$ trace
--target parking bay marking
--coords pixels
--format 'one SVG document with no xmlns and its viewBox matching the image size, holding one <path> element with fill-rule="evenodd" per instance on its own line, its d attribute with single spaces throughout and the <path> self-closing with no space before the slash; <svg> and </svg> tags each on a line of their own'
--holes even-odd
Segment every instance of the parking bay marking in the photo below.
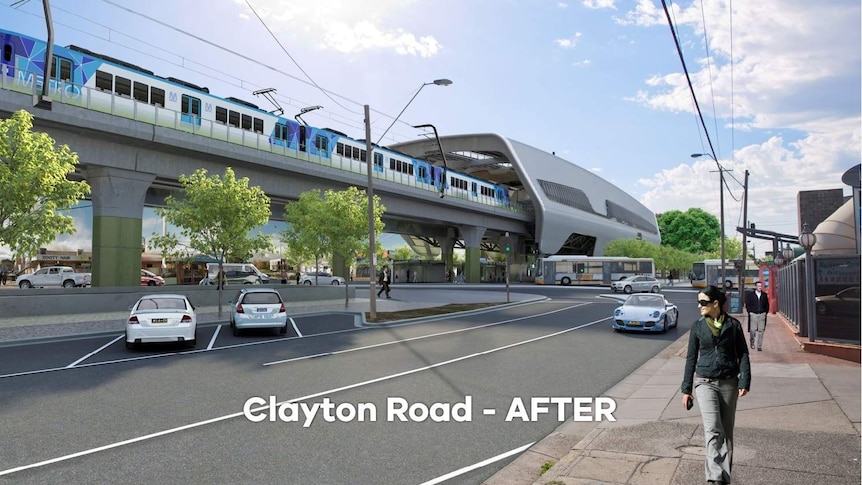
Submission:
<svg viewBox="0 0 862 485">
<path fill-rule="evenodd" d="M 441 362 L 344 386 L 276 403 L 276 406 L 304 401 L 334 394 L 340 392 L 390 380 L 478 357 L 487 355 L 519 346 L 558 336 L 576 330 L 584 328 L 609 320 L 611 316 L 559 331 L 499 347 L 466 355 Z M 16 467 L 0 471 L 0 477 L 13 474 L 22 471 L 41 467 L 108 450 L 199 427 L 243 416 L 245 412 L 239 412 L 189 424 L 110 444 L 26 465 Z M 268 405 L 264 405 L 250 410 L 254 412 L 267 409 Z"/>
<path fill-rule="evenodd" d="M 222 325 L 219 324 L 216 329 L 207 347 L 206 346 L 206 350 L 212 350 L 212 348 L 219 334 Z"/>
<path fill-rule="evenodd" d="M 525 451 L 532 446 L 536 442 L 532 442 L 517 448 L 466 467 L 462 468 L 428 481 L 424 482 L 419 485 L 435 485 L 446 481 L 466 473 L 507 458 Z"/>
<path fill-rule="evenodd" d="M 121 335 L 107 343 L 102 346 L 96 350 L 91 352 L 77 360 L 66 366 L 65 368 L 72 368 L 81 362 L 94 355 L 116 342 L 126 335 Z"/>
<path fill-rule="evenodd" d="M 291 316 L 289 319 L 293 327 L 293 328 L 299 337 L 303 337 L 302 333 L 299 330 L 294 319 Z"/>
</svg>

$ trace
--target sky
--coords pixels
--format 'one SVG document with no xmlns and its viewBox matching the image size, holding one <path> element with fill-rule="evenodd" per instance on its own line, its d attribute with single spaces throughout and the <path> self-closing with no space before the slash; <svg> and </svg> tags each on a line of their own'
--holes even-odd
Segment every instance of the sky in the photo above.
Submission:
<svg viewBox="0 0 862 485">
<path fill-rule="evenodd" d="M 213 94 L 239 97 L 271 110 L 267 101 L 251 94 L 261 88 L 277 88 L 277 99 L 289 117 L 308 105 L 325 107 L 302 116 L 311 125 L 334 128 L 356 138 L 364 138 L 363 105 L 371 105 L 372 139 L 376 142 L 414 95 L 418 94 L 380 143 L 411 141 L 421 134 L 409 126 L 431 122 L 441 134 L 497 133 L 555 154 L 591 171 L 632 195 L 655 213 L 699 207 L 719 217 L 720 185 L 716 162 L 709 157 L 691 158 L 692 153 L 714 153 L 726 171 L 725 234 L 739 238 L 745 171 L 749 171 L 749 219 L 760 229 L 798 235 L 797 194 L 801 190 L 840 189 L 851 195 L 840 175 L 860 162 L 862 87 L 862 15 L 859 0 L 788 0 L 667 2 L 703 119 L 700 123 L 660 0 L 315 0 L 212 0 L 205 5 L 193 0 L 155 0 L 129 3 L 118 0 L 52 0 L 51 5 L 56 44 L 74 44 L 209 88 Z M 0 3 L 0 26 L 39 38 L 46 36 L 42 2 L 34 0 L 12 9 L 13 0 Z M 90 247 L 88 226 L 75 235 L 58 239 L 51 249 Z M 151 213 L 145 215 L 143 235 L 162 229 Z M 772 248 L 769 241 L 754 241 L 756 255 Z M 453 81 L 450 86 L 422 85 L 443 78 Z M 70 212 L 85 220 L 87 208 Z"/>
</svg>

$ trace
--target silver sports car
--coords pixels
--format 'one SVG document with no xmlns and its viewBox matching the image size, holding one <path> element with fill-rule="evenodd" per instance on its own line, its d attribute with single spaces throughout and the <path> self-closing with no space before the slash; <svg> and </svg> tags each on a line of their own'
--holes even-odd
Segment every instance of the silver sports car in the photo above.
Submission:
<svg viewBox="0 0 862 485">
<path fill-rule="evenodd" d="M 631 331 L 664 333 L 670 328 L 676 328 L 678 323 L 678 308 L 673 304 L 667 301 L 662 294 L 636 294 L 627 297 L 622 305 L 616 308 L 613 313 L 612 328 L 616 331 L 626 330 Z"/>
</svg>

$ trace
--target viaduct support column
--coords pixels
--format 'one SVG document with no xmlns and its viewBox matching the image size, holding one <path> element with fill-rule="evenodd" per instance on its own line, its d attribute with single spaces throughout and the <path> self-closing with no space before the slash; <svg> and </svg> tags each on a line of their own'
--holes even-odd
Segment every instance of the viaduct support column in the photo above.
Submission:
<svg viewBox="0 0 862 485">
<path fill-rule="evenodd" d="M 452 274 L 453 268 L 453 255 L 455 243 L 455 237 L 438 237 L 438 242 L 441 248 L 441 257 L 444 262 L 445 269 L 443 281 L 446 283 L 445 274 Z"/>
<path fill-rule="evenodd" d="M 465 281 L 468 283 L 479 283 L 481 280 L 481 269 L 480 265 L 481 251 L 481 244 L 486 228 L 477 226 L 462 226 L 459 228 L 463 238 L 465 247 Z"/>
<path fill-rule="evenodd" d="M 142 220 L 145 195 L 147 190 L 155 178 L 155 175 L 120 169 L 96 166 L 86 168 L 86 179 L 90 186 L 93 205 L 92 267 L 92 286 L 97 287 L 128 286 L 140 286 L 140 277 L 142 244 Z"/>
</svg>

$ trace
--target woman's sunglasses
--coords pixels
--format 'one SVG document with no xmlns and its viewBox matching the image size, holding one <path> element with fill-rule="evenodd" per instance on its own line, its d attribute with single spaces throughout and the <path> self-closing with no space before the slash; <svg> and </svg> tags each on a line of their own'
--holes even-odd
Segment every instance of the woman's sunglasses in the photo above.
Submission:
<svg viewBox="0 0 862 485">
<path fill-rule="evenodd" d="M 706 306 L 710 305 L 713 301 L 711 300 L 697 300 L 699 306 Z"/>
</svg>

